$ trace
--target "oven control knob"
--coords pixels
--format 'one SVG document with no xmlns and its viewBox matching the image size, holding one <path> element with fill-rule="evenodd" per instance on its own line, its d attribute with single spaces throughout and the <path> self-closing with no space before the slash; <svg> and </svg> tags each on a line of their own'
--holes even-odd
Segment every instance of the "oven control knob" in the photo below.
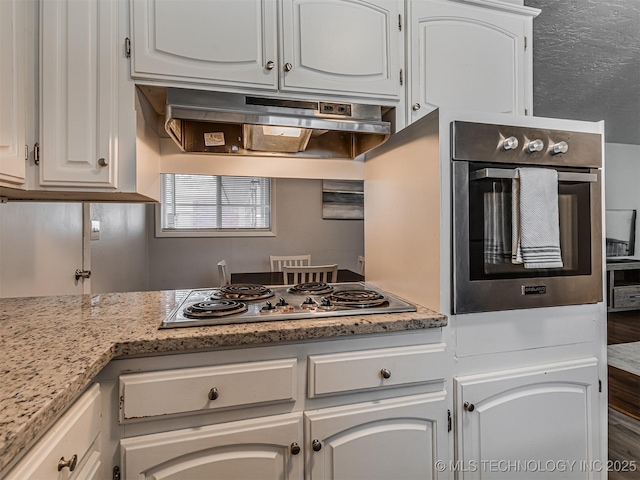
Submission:
<svg viewBox="0 0 640 480">
<path fill-rule="evenodd" d="M 513 136 L 507 138 L 503 141 L 502 146 L 504 150 L 512 150 L 517 148 L 519 143 L 517 138 Z"/>
<path fill-rule="evenodd" d="M 539 152 L 543 150 L 544 146 L 544 142 L 539 139 L 538 139 L 531 141 L 528 145 L 528 151 L 532 153 L 535 152 Z"/>
<path fill-rule="evenodd" d="M 567 152 L 568 150 L 568 146 L 567 142 L 563 141 L 554 144 L 553 147 L 553 154 L 563 154 Z"/>
</svg>

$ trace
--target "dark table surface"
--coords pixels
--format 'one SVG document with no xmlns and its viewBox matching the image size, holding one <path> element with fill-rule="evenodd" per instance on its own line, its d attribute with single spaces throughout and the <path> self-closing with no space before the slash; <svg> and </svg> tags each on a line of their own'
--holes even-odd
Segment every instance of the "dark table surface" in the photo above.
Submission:
<svg viewBox="0 0 640 480">
<path fill-rule="evenodd" d="M 272 285 L 283 285 L 283 276 L 282 272 L 255 272 L 251 273 L 231 273 L 231 282 L 234 284 L 244 283 L 249 284 Z M 338 269 L 337 282 L 353 282 L 364 281 L 364 276 L 350 270 L 344 269 Z"/>
</svg>

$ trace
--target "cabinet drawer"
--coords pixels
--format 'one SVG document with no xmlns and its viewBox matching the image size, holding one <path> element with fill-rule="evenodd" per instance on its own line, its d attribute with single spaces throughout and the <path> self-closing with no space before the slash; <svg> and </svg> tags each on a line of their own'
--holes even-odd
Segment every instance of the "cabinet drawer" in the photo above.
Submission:
<svg viewBox="0 0 640 480">
<path fill-rule="evenodd" d="M 640 310 L 640 285 L 632 285 L 634 286 L 615 287 L 613 290 L 613 307 L 615 308 L 632 307 L 637 306 Z"/>
<path fill-rule="evenodd" d="M 270 361 L 233 364 L 211 367 L 200 367 L 121 375 L 120 380 L 120 421 L 140 418 L 200 411 L 205 411 L 266 403 L 296 401 L 296 358 Z"/>
<path fill-rule="evenodd" d="M 67 480 L 72 474 L 68 466 L 58 471 L 58 465 L 62 458 L 69 460 L 76 455 L 76 465 L 73 470 L 80 469 L 84 460 L 95 448 L 94 443 L 100 431 L 101 425 L 101 409 L 99 384 L 95 384 L 90 387 L 35 445 L 7 476 L 4 480 L 37 480 L 46 479 Z"/>
<path fill-rule="evenodd" d="M 371 350 L 309 356 L 309 374 L 308 395 L 311 399 L 316 396 L 338 393 L 440 381 L 444 381 L 445 376 L 444 367 L 445 343 Z"/>
</svg>

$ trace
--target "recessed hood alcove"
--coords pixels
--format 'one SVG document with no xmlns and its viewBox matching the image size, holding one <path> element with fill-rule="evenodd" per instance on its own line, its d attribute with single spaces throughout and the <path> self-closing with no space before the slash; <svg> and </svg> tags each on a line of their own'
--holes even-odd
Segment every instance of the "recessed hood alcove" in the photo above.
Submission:
<svg viewBox="0 0 640 480">
<path fill-rule="evenodd" d="M 312 158 L 339 158 L 352 159 L 384 143 L 393 131 L 395 108 L 338 101 L 312 100 L 296 100 L 278 97 L 149 86 L 138 86 L 143 95 L 148 99 L 163 125 L 159 130 L 162 135 L 171 137 L 183 152 L 255 156 L 278 156 Z"/>
</svg>

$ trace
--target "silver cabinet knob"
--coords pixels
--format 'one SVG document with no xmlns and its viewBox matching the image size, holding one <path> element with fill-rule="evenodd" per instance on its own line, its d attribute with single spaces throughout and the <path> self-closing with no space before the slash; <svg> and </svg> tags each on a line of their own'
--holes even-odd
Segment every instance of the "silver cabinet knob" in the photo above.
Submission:
<svg viewBox="0 0 640 480">
<path fill-rule="evenodd" d="M 268 61 L 265 66 L 266 69 L 268 70 L 272 70 L 274 68 L 275 64 L 273 61 Z"/>
<path fill-rule="evenodd" d="M 74 471 L 77 465 L 77 456 L 75 453 L 69 460 L 65 460 L 62 456 L 58 464 L 58 468 L 57 468 L 59 472 L 63 469 L 65 468 L 69 468 L 69 471 L 72 472 Z"/>
<path fill-rule="evenodd" d="M 505 150 L 510 150 L 515 149 L 518 147 L 519 143 L 518 139 L 516 137 L 512 136 L 505 139 L 502 144 L 502 148 Z"/>
<path fill-rule="evenodd" d="M 568 146 L 567 142 L 563 141 L 554 144 L 553 147 L 553 154 L 563 154 L 567 152 L 568 150 Z"/>
<path fill-rule="evenodd" d="M 466 401 L 463 405 L 464 410 L 469 412 L 473 412 L 475 409 L 475 408 L 474 404 L 467 402 Z"/>
<path fill-rule="evenodd" d="M 380 372 L 381 376 L 385 379 L 389 379 L 391 377 L 391 373 L 389 369 L 383 368 Z"/>
<path fill-rule="evenodd" d="M 422 106 L 418 103 L 414 103 L 416 104 L 413 104 L 412 109 L 414 111 L 418 111 L 421 107 Z"/>
<path fill-rule="evenodd" d="M 99 158 L 98 161 L 98 165 L 102 167 L 108 166 L 109 162 L 106 158 Z"/>
<path fill-rule="evenodd" d="M 290 447 L 290 451 L 292 455 L 297 455 L 300 453 L 301 449 L 299 445 L 295 442 L 293 442 Z"/>
<path fill-rule="evenodd" d="M 288 72 L 292 70 L 293 68 L 292 64 L 287 62 L 286 64 L 285 62 L 284 68 L 283 66 L 284 71 Z"/>
<path fill-rule="evenodd" d="M 532 153 L 542 151 L 544 147 L 544 143 L 541 139 L 537 139 L 530 142 L 529 143 L 527 147 L 528 151 Z"/>
<path fill-rule="evenodd" d="M 313 439 L 312 442 L 312 447 L 313 451 L 317 452 L 321 450 L 322 449 L 322 445 L 320 441 L 317 439 Z"/>
<path fill-rule="evenodd" d="M 219 393 L 217 387 L 212 387 L 214 388 L 211 388 L 208 394 L 208 398 L 212 401 L 217 399 L 219 397 Z"/>
</svg>

